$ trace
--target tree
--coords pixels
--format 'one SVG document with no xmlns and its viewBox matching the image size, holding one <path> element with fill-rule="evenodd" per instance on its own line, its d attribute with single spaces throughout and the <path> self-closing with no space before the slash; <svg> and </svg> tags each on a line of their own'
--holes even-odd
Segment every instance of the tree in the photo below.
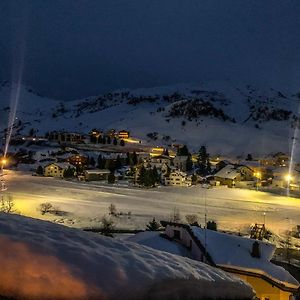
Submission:
<svg viewBox="0 0 300 300">
<path fill-rule="evenodd" d="M 160 224 L 157 222 L 156 221 L 154 217 L 152 220 L 153 221 L 151 221 L 145 226 L 147 227 L 146 230 L 149 231 L 158 231 L 160 228 Z"/>
<path fill-rule="evenodd" d="M 75 176 L 75 169 L 70 167 L 68 167 L 68 168 L 64 170 L 63 175 L 64 178 L 71 178 Z"/>
<path fill-rule="evenodd" d="M 215 231 L 217 231 L 217 223 L 214 221 L 208 221 L 207 224 L 207 229 Z"/>
<path fill-rule="evenodd" d="M 96 144 L 94 143 L 98 142 L 99 139 L 96 139 L 98 138 L 94 135 L 90 135 L 90 142 Z"/>
<path fill-rule="evenodd" d="M 96 163 L 94 157 L 91 157 L 89 160 L 89 164 L 94 167 Z"/>
<path fill-rule="evenodd" d="M 100 153 L 97 159 L 97 167 L 100 169 L 104 169 L 105 167 L 105 162 L 106 162 L 104 158 L 103 158 L 101 154 Z"/>
<path fill-rule="evenodd" d="M 125 141 L 122 139 L 120 142 L 120 146 L 125 146 Z"/>
<path fill-rule="evenodd" d="M 107 177 L 108 181 L 108 183 L 112 184 L 115 183 L 115 177 L 114 172 L 112 172 L 108 175 L 108 179 Z"/>
<path fill-rule="evenodd" d="M 111 171 L 112 172 L 114 172 L 116 169 L 116 161 L 112 159 L 107 159 L 105 164 L 105 168 Z"/>
<path fill-rule="evenodd" d="M 34 136 L 35 132 L 35 129 L 33 128 L 31 128 L 29 132 L 29 136 L 32 136 L 30 137 Z"/>
<path fill-rule="evenodd" d="M 115 204 L 112 203 L 110 204 L 108 210 L 109 208 L 109 214 L 115 216 L 117 213 L 117 209 Z"/>
<path fill-rule="evenodd" d="M 182 147 L 178 148 L 177 152 L 177 156 L 187 156 L 189 155 L 189 151 L 186 145 L 185 145 Z"/>
<path fill-rule="evenodd" d="M 133 166 L 137 165 L 138 161 L 138 158 L 136 152 L 133 152 L 131 157 L 131 161 Z"/>
<path fill-rule="evenodd" d="M 252 161 L 253 159 L 252 155 L 251 154 L 247 154 L 246 160 L 248 161 Z"/>
<path fill-rule="evenodd" d="M 44 202 L 46 203 L 41 203 L 39 206 L 39 210 L 43 216 L 44 215 L 47 213 L 51 212 L 51 211 L 53 207 L 54 206 L 50 203 L 48 202 Z"/>
<path fill-rule="evenodd" d="M 193 168 L 193 164 L 191 154 L 188 154 L 188 156 L 186 162 L 186 169 L 187 171 L 191 171 Z"/>
<path fill-rule="evenodd" d="M 0 202 L 0 212 L 7 213 L 14 213 L 15 211 L 14 206 L 14 202 L 12 196 L 8 196 L 7 198 L 4 198 L 4 196 L 2 196 Z"/>
<path fill-rule="evenodd" d="M 97 143 L 100 144 L 101 144 L 103 143 L 103 139 L 101 135 L 100 134 L 97 140 Z"/>
<path fill-rule="evenodd" d="M 118 154 L 115 164 L 115 166 L 117 170 L 122 168 L 122 162 L 120 157 Z"/>
<path fill-rule="evenodd" d="M 197 179 L 198 179 L 196 174 L 193 174 L 191 180 L 192 180 L 192 184 L 196 184 L 197 183 Z"/>
<path fill-rule="evenodd" d="M 106 216 L 103 216 L 101 220 L 101 224 L 100 231 L 102 235 L 106 236 L 113 237 L 112 231 L 113 231 L 115 224 L 114 226 L 114 222 L 111 218 L 107 218 Z"/>
<path fill-rule="evenodd" d="M 131 161 L 130 157 L 130 153 L 128 151 L 126 154 L 126 165 L 129 166 Z"/>
<path fill-rule="evenodd" d="M 195 214 L 189 214 L 185 216 L 187 223 L 191 225 L 198 225 L 198 216 Z"/>
<path fill-rule="evenodd" d="M 115 136 L 113 140 L 113 145 L 117 145 L 117 140 Z"/>
<path fill-rule="evenodd" d="M 44 173 L 44 170 L 42 166 L 40 165 L 39 165 L 36 170 L 36 174 L 41 175 L 45 174 Z"/>
<path fill-rule="evenodd" d="M 106 142 L 108 143 L 106 144 L 111 144 L 111 138 L 112 137 L 108 136 Z"/>
<path fill-rule="evenodd" d="M 200 175 L 206 175 L 210 173 L 211 171 L 211 167 L 209 159 L 209 155 L 206 150 L 206 148 L 205 146 L 201 146 L 199 150 L 197 159 L 198 165 L 198 170 Z"/>
<path fill-rule="evenodd" d="M 144 184 L 146 176 L 146 170 L 144 166 L 142 165 L 139 170 L 138 178 L 137 179 L 137 183 L 142 186 Z"/>
<path fill-rule="evenodd" d="M 153 183 L 154 186 L 156 184 L 154 183 L 159 183 L 160 181 L 160 176 L 157 170 L 156 166 L 154 166 L 152 170 L 152 177 L 151 179 Z"/>
</svg>

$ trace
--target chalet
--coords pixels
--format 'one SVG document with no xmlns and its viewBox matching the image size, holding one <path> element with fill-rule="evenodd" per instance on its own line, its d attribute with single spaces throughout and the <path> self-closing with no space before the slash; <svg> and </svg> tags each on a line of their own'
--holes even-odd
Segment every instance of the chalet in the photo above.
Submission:
<svg viewBox="0 0 300 300">
<path fill-rule="evenodd" d="M 74 168 L 71 164 L 67 163 L 50 163 L 44 167 L 44 176 L 49 177 L 55 177 L 64 178 L 64 172 L 69 168 L 74 169 Z"/>
<path fill-rule="evenodd" d="M 201 261 L 230 273 L 239 277 L 250 284 L 256 293 L 257 299 L 264 300 L 287 300 L 291 299 L 293 295 L 299 292 L 300 285 L 298 281 L 287 271 L 283 268 L 272 263 L 271 260 L 276 249 L 275 245 L 269 243 L 230 234 L 223 233 L 185 224 L 166 222 L 162 221 L 161 223 L 165 228 L 164 236 L 174 243 L 185 247 L 185 250 L 181 248 L 177 249 L 165 243 L 155 243 L 150 240 L 154 238 L 152 232 L 146 237 L 147 232 L 140 238 L 132 239 L 133 242 L 144 244 L 153 248 L 167 252 L 176 251 L 176 254 L 189 257 L 195 260 Z"/>
<path fill-rule="evenodd" d="M 145 158 L 144 161 L 144 166 L 147 167 L 147 166 L 152 167 L 150 168 L 156 167 L 157 170 L 161 170 L 162 166 L 165 165 L 170 166 L 171 164 L 171 159 L 169 156 L 163 155 L 158 155 L 160 156 L 156 156 Z"/>
<path fill-rule="evenodd" d="M 84 139 L 84 135 L 78 133 L 64 132 L 52 131 L 54 132 L 50 132 L 48 137 L 49 141 L 52 141 L 64 144 L 65 143 L 83 143 Z"/>
<path fill-rule="evenodd" d="M 229 187 L 235 187 L 238 182 L 249 182 L 253 187 L 254 183 L 253 179 L 254 175 L 254 172 L 248 167 L 240 165 L 227 165 L 219 171 L 214 175 L 214 183 L 217 185 L 226 185 Z"/>
<path fill-rule="evenodd" d="M 174 167 L 177 168 L 177 169 L 185 172 L 186 171 L 186 167 L 188 158 L 188 156 L 175 156 L 173 160 Z"/>
<path fill-rule="evenodd" d="M 89 134 L 90 140 L 92 143 L 96 143 L 97 142 L 99 138 L 103 136 L 103 132 L 102 131 L 97 129 L 94 129 L 90 131 Z"/>
<path fill-rule="evenodd" d="M 289 156 L 281 152 L 279 152 L 275 154 L 261 159 L 260 160 L 261 165 L 266 166 L 283 167 L 284 167 L 288 166 L 289 162 Z"/>
<path fill-rule="evenodd" d="M 292 190 L 300 190 L 300 172 L 296 171 L 295 169 L 289 170 L 289 168 L 287 167 L 280 167 L 272 170 L 273 173 L 272 186 L 281 188 L 285 188 L 289 187 L 291 191 Z"/>
<path fill-rule="evenodd" d="M 185 172 L 177 170 L 174 170 L 170 172 L 169 176 L 165 176 L 164 180 L 164 184 L 166 185 L 177 186 L 191 186 L 192 184 L 191 176 L 188 176 Z"/>
<path fill-rule="evenodd" d="M 118 132 L 118 135 L 119 139 L 128 139 L 130 135 L 130 132 L 125 130 L 122 130 Z"/>
<path fill-rule="evenodd" d="M 111 129 L 107 131 L 106 135 L 112 138 L 116 137 L 117 136 L 116 131 L 115 129 Z"/>
<path fill-rule="evenodd" d="M 88 181 L 96 181 L 107 180 L 108 178 L 109 173 L 110 175 L 110 170 L 106 169 L 95 169 L 91 170 L 85 170 L 84 175 L 85 180 Z"/>
<path fill-rule="evenodd" d="M 88 157 L 81 155 L 74 155 L 72 156 L 67 159 L 69 163 L 75 166 L 87 165 L 88 161 Z"/>
</svg>

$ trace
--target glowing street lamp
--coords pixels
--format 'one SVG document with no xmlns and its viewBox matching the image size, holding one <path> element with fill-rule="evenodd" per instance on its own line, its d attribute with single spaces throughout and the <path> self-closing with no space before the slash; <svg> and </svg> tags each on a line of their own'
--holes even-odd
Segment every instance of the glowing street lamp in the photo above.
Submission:
<svg viewBox="0 0 300 300">
<path fill-rule="evenodd" d="M 285 177 L 286 182 L 287 180 L 287 196 L 289 197 L 290 186 L 291 182 L 293 179 L 293 178 L 290 174 L 286 174 Z"/>
<path fill-rule="evenodd" d="M 256 176 L 256 189 L 258 192 L 258 180 L 261 179 L 261 173 L 260 172 L 256 172 L 252 175 L 254 175 L 255 178 Z"/>
<path fill-rule="evenodd" d="M 293 177 L 289 174 L 288 173 L 285 177 L 285 180 L 289 183 L 292 181 Z"/>
</svg>

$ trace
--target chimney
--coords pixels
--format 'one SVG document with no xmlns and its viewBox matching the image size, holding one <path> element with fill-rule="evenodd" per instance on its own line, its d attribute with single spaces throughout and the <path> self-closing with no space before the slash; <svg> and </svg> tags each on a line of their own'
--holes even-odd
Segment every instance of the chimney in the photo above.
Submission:
<svg viewBox="0 0 300 300">
<path fill-rule="evenodd" d="M 260 258 L 260 252 L 259 243 L 256 241 L 255 241 L 252 246 L 252 249 L 251 256 L 256 258 Z"/>
</svg>

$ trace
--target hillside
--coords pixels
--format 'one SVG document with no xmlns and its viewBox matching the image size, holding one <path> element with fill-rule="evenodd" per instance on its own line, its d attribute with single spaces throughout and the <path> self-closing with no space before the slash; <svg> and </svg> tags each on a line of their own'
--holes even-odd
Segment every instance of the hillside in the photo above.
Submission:
<svg viewBox="0 0 300 300">
<path fill-rule="evenodd" d="M 289 153 L 292 142 L 297 139 L 297 127 L 299 123 L 298 109 L 300 102 L 300 95 L 286 92 L 271 88 L 260 88 L 245 84 L 233 84 L 229 82 L 206 82 L 198 84 L 186 84 L 146 89 L 128 90 L 120 90 L 102 95 L 74 101 L 66 102 L 47 99 L 35 94 L 22 86 L 17 115 L 19 124 L 14 130 L 27 135 L 32 127 L 41 135 L 51 130 L 62 130 L 77 131 L 86 133 L 93 128 L 106 129 L 114 128 L 130 130 L 131 134 L 145 142 L 168 145 L 172 143 L 186 143 L 192 149 L 197 150 L 201 144 L 206 145 L 212 154 L 226 154 L 245 155 L 246 153 L 263 154 L 280 151 Z M 2 131 L 5 126 L 3 122 L 9 111 L 8 103 L 10 86 L 5 84 L 0 91 L 1 106 L 0 110 Z"/>
</svg>

